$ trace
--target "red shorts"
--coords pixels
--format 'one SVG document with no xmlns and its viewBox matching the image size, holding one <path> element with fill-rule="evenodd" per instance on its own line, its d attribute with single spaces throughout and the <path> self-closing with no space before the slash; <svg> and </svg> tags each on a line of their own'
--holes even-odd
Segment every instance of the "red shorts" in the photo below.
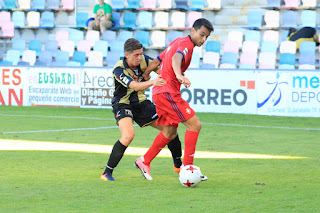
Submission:
<svg viewBox="0 0 320 213">
<path fill-rule="evenodd" d="M 156 106 L 156 110 L 159 117 L 158 121 L 157 122 L 158 125 L 168 126 L 172 126 L 176 128 L 177 128 L 179 123 L 184 122 L 189 119 L 193 117 L 195 114 L 194 110 L 189 106 L 188 102 L 183 99 L 182 99 L 180 94 L 161 93 L 159 94 L 153 95 L 153 100 Z"/>
</svg>

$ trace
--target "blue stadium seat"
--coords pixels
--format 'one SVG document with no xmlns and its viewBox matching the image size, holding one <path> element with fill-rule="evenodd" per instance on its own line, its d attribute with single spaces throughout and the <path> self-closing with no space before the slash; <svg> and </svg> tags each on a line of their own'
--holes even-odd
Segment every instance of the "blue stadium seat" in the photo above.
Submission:
<svg viewBox="0 0 320 213">
<path fill-rule="evenodd" d="M 220 54 L 221 44 L 219 41 L 207 41 L 205 49 L 207 52 L 216 52 Z"/>
<path fill-rule="evenodd" d="M 53 56 L 52 52 L 46 51 L 44 51 L 40 53 L 39 57 L 39 61 L 45 63 L 47 65 L 49 65 L 52 61 L 53 60 Z"/>
<path fill-rule="evenodd" d="M 18 50 L 20 53 L 20 55 L 21 57 L 24 51 L 25 49 L 26 51 L 26 41 L 23 39 L 16 39 L 12 40 L 12 49 L 14 50 Z"/>
<path fill-rule="evenodd" d="M 314 53 L 302 52 L 304 53 L 300 53 L 299 58 L 299 62 L 300 66 L 301 64 L 305 64 L 314 65 L 315 63 L 315 53 L 313 52 Z"/>
<path fill-rule="evenodd" d="M 261 47 L 261 52 L 268 52 L 276 54 L 277 52 L 277 43 L 273 41 L 263 41 Z"/>
<path fill-rule="evenodd" d="M 169 44 L 170 43 L 174 40 L 179 37 L 183 37 L 183 32 L 179 31 L 170 31 L 168 37 Z"/>
<path fill-rule="evenodd" d="M 76 15 L 76 27 L 79 28 L 84 28 L 88 26 L 86 24 L 89 16 L 87 12 L 78 12 Z"/>
<path fill-rule="evenodd" d="M 84 64 L 86 61 L 86 53 L 81 51 L 74 51 L 72 58 L 72 61 L 78 62 L 82 65 L 80 66 L 84 66 Z"/>
<path fill-rule="evenodd" d="M 55 20 L 54 13 L 50 11 L 44 11 L 43 13 L 42 11 L 40 22 L 40 27 L 43 28 L 54 28 L 55 25 L 54 20 Z"/>
<path fill-rule="evenodd" d="M 133 32 L 131 31 L 125 30 L 121 30 L 119 33 L 118 40 L 120 41 L 124 41 L 124 43 L 127 39 L 132 38 L 133 38 Z"/>
<path fill-rule="evenodd" d="M 302 42 L 301 43 L 299 48 L 299 52 L 302 53 L 315 53 L 316 49 L 316 43 L 311 41 L 304 41 Z"/>
<path fill-rule="evenodd" d="M 200 68 L 203 69 L 215 69 L 216 68 L 214 64 L 204 63 L 202 64 L 201 64 Z"/>
<path fill-rule="evenodd" d="M 69 34 L 69 40 L 74 41 L 75 47 L 77 47 L 78 41 L 84 40 L 84 32 L 79 30 L 72 30 Z"/>
<path fill-rule="evenodd" d="M 42 49 L 42 42 L 39 40 L 31 40 L 29 43 L 29 50 L 33 50 L 36 51 L 36 56 L 40 56 L 39 55 Z"/>
<path fill-rule="evenodd" d="M 67 62 L 68 64 L 69 58 L 69 52 L 65 51 L 57 51 L 55 59 L 55 61 L 59 63 L 64 66 L 66 66 Z"/>
<path fill-rule="evenodd" d="M 280 7 L 281 0 L 267 0 L 268 6 L 269 7 Z"/>
<path fill-rule="evenodd" d="M 124 43 L 126 42 L 122 41 L 116 40 L 112 42 L 111 41 L 110 47 L 110 51 L 113 52 L 119 52 L 121 53 L 121 57 L 124 56 Z"/>
<path fill-rule="evenodd" d="M 58 9 L 60 4 L 60 0 L 47 0 L 47 9 L 49 9 L 53 10 Z"/>
<path fill-rule="evenodd" d="M 76 61 L 69 61 L 66 65 L 66 66 L 71 67 L 77 67 L 81 66 L 81 63 Z"/>
<path fill-rule="evenodd" d="M 45 44 L 45 51 L 47 51 L 51 52 L 54 57 L 55 57 L 58 50 L 58 41 L 54 40 L 47 40 Z"/>
<path fill-rule="evenodd" d="M 16 0 L 4 0 L 4 3 L 5 7 L 3 8 L 11 10 L 16 8 Z"/>
<path fill-rule="evenodd" d="M 140 0 L 127 0 L 128 5 L 128 9 L 135 9 L 140 8 Z"/>
<path fill-rule="evenodd" d="M 278 68 L 279 69 L 284 69 L 288 70 L 289 69 L 295 69 L 295 66 L 293 65 L 284 64 L 280 64 Z"/>
<path fill-rule="evenodd" d="M 0 61 L 0 66 L 8 66 L 13 65 L 13 62 L 5 60 L 4 61 Z"/>
<path fill-rule="evenodd" d="M 260 28 L 262 26 L 263 18 L 263 13 L 260 11 L 250 11 L 248 14 L 248 27 L 251 28 Z"/>
<path fill-rule="evenodd" d="M 282 64 L 295 65 L 295 54 L 286 53 L 282 53 L 281 55 L 280 53 L 280 57 L 279 64 Z"/>
<path fill-rule="evenodd" d="M 236 68 L 237 66 L 238 58 L 238 54 L 236 53 L 228 52 L 226 52 L 222 55 L 221 64 L 230 64 L 235 65 Z"/>
<path fill-rule="evenodd" d="M 17 64 L 20 60 L 20 51 L 16 50 L 8 50 L 6 54 L 5 61 L 9 61 L 12 62 L 13 65 L 17 65 Z"/>
<path fill-rule="evenodd" d="M 284 32 L 283 30 L 281 37 L 281 41 L 286 41 L 288 36 L 289 30 L 285 30 Z"/>
<path fill-rule="evenodd" d="M 153 21 L 152 17 L 153 17 L 152 13 L 153 12 L 143 11 L 139 13 L 138 18 L 138 24 L 139 22 L 137 29 L 148 29 L 152 27 L 152 21 Z"/>
<path fill-rule="evenodd" d="M 303 10 L 301 13 L 301 26 L 304 27 L 316 27 L 316 11 L 308 10 Z"/>
<path fill-rule="evenodd" d="M 30 66 L 30 63 L 25 61 L 19 61 L 17 64 L 17 66 Z"/>
<path fill-rule="evenodd" d="M 104 31 L 103 35 L 103 39 L 104 41 L 108 41 L 109 43 L 109 47 L 110 45 L 110 43 L 114 40 L 116 40 L 116 33 L 115 31 L 107 30 L 108 31 Z"/>
<path fill-rule="evenodd" d="M 136 39 L 142 43 L 143 47 L 149 47 L 149 41 L 150 33 L 147 31 L 137 31 L 135 37 Z"/>
<path fill-rule="evenodd" d="M 132 29 L 136 28 L 136 13 L 132 12 L 126 12 L 123 17 L 124 27 L 122 28 L 128 29 Z"/>
<path fill-rule="evenodd" d="M 291 11 L 287 10 L 289 11 L 284 11 L 282 17 L 282 22 L 281 27 L 290 27 L 295 28 L 297 27 L 298 17 L 298 13 L 295 11 Z"/>
<path fill-rule="evenodd" d="M 245 33 L 245 41 L 254 41 L 258 43 L 258 46 L 260 46 L 260 40 L 261 34 L 260 36 L 260 31 L 252 30 L 247 30 Z"/>
<path fill-rule="evenodd" d="M 189 8 L 188 5 L 188 1 L 186 0 L 175 0 L 176 8 L 181 9 L 185 9 Z"/>
<path fill-rule="evenodd" d="M 205 7 L 205 1 L 203 0 L 190 0 L 192 10 L 193 9 L 199 9 L 199 10 Z"/>
<path fill-rule="evenodd" d="M 31 7 L 35 10 L 45 10 L 46 2 L 45 0 L 32 0 L 32 3 L 33 7 Z"/>
<path fill-rule="evenodd" d="M 120 24 L 121 15 L 120 12 L 113 12 L 112 14 L 114 21 L 114 26 L 113 26 L 109 29 L 113 29 L 115 30 L 120 28 L 121 27 Z"/>
<path fill-rule="evenodd" d="M 115 52 L 109 52 L 107 58 L 107 67 L 109 68 L 113 68 L 114 66 L 120 59 L 122 57 L 121 52 L 117 52 L 117 51 Z"/>
<path fill-rule="evenodd" d="M 93 48 L 94 51 L 98 51 L 102 52 L 103 56 L 103 57 L 107 57 L 108 47 L 109 43 L 108 45 L 108 41 L 99 40 L 95 42 Z"/>
<path fill-rule="evenodd" d="M 125 6 L 124 5 L 124 0 L 111 0 L 112 5 L 112 9 L 117 10 L 123 10 Z"/>
<path fill-rule="evenodd" d="M 52 66 L 51 63 L 52 65 L 52 61 L 50 64 L 46 64 L 46 63 L 40 61 L 36 61 L 34 65 L 36 67 L 43 67 Z"/>
<path fill-rule="evenodd" d="M 12 16 L 11 18 L 14 23 L 14 27 L 17 28 L 24 27 L 26 25 L 25 20 L 26 20 L 25 15 L 26 14 L 22 11 L 13 11 Z"/>
<path fill-rule="evenodd" d="M 251 64 L 240 64 L 239 67 L 239 69 L 255 69 L 255 66 Z"/>
</svg>

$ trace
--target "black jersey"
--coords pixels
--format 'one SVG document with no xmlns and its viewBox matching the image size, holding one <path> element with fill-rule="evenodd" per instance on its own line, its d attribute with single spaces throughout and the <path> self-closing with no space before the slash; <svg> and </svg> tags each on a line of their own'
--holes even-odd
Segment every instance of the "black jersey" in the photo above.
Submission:
<svg viewBox="0 0 320 213">
<path fill-rule="evenodd" d="M 136 81 L 141 82 L 145 81 L 142 75 L 146 69 L 153 59 L 148 56 L 143 54 L 138 70 L 132 70 L 128 65 L 124 59 L 117 62 L 113 69 L 114 91 L 114 96 L 112 100 L 112 104 L 113 106 L 118 103 L 125 104 L 131 104 L 140 103 L 147 99 L 146 95 L 144 90 L 139 91 L 135 91 L 128 86 L 132 81 Z"/>
</svg>

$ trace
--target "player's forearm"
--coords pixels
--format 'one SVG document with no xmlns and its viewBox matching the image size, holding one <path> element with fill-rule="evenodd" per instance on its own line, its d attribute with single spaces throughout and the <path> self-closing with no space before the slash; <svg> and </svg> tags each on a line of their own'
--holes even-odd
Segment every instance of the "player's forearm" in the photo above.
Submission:
<svg viewBox="0 0 320 213">
<path fill-rule="evenodd" d="M 153 71 L 157 69 L 161 62 L 157 59 L 159 58 L 157 58 L 153 60 L 148 66 L 144 73 L 146 75 L 148 75 Z"/>
<path fill-rule="evenodd" d="M 136 91 L 139 91 L 147 89 L 153 85 L 154 81 L 154 80 L 150 81 L 140 82 L 133 81 L 129 84 L 129 88 L 130 88 Z"/>
<path fill-rule="evenodd" d="M 172 67 L 176 76 L 176 77 L 181 76 L 182 76 L 181 67 L 182 59 L 183 59 L 181 54 L 177 54 L 177 53 L 173 56 L 172 61 Z"/>
</svg>

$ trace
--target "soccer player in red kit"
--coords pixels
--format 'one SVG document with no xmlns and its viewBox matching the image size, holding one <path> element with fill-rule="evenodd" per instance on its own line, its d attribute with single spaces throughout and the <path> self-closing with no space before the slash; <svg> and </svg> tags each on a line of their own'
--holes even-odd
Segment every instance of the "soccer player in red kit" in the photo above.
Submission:
<svg viewBox="0 0 320 213">
<path fill-rule="evenodd" d="M 189 79 L 185 77 L 183 73 L 186 71 L 191 61 L 194 46 L 202 46 L 209 36 L 214 27 L 212 25 L 207 19 L 201 18 L 194 22 L 190 35 L 172 41 L 166 49 L 150 65 L 151 68 L 160 64 L 160 75 L 167 83 L 161 87 L 157 86 L 154 86 L 153 91 L 153 99 L 156 106 L 156 110 L 159 117 L 157 124 L 162 125 L 163 129 L 158 135 L 149 149 L 144 156 L 138 158 L 135 162 L 136 167 L 140 169 L 144 177 L 149 180 L 153 180 L 150 174 L 150 163 L 165 146 L 173 139 L 177 136 L 177 128 L 179 123 L 183 123 L 187 128 L 185 135 L 185 149 L 184 153 L 183 166 L 189 165 L 193 165 L 194 155 L 198 136 L 201 128 L 201 124 L 193 109 L 189 105 L 181 96 L 180 88 L 182 83 L 186 88 L 190 87 L 191 83 Z M 144 74 L 145 79 L 148 79 L 148 68 Z"/>
</svg>

